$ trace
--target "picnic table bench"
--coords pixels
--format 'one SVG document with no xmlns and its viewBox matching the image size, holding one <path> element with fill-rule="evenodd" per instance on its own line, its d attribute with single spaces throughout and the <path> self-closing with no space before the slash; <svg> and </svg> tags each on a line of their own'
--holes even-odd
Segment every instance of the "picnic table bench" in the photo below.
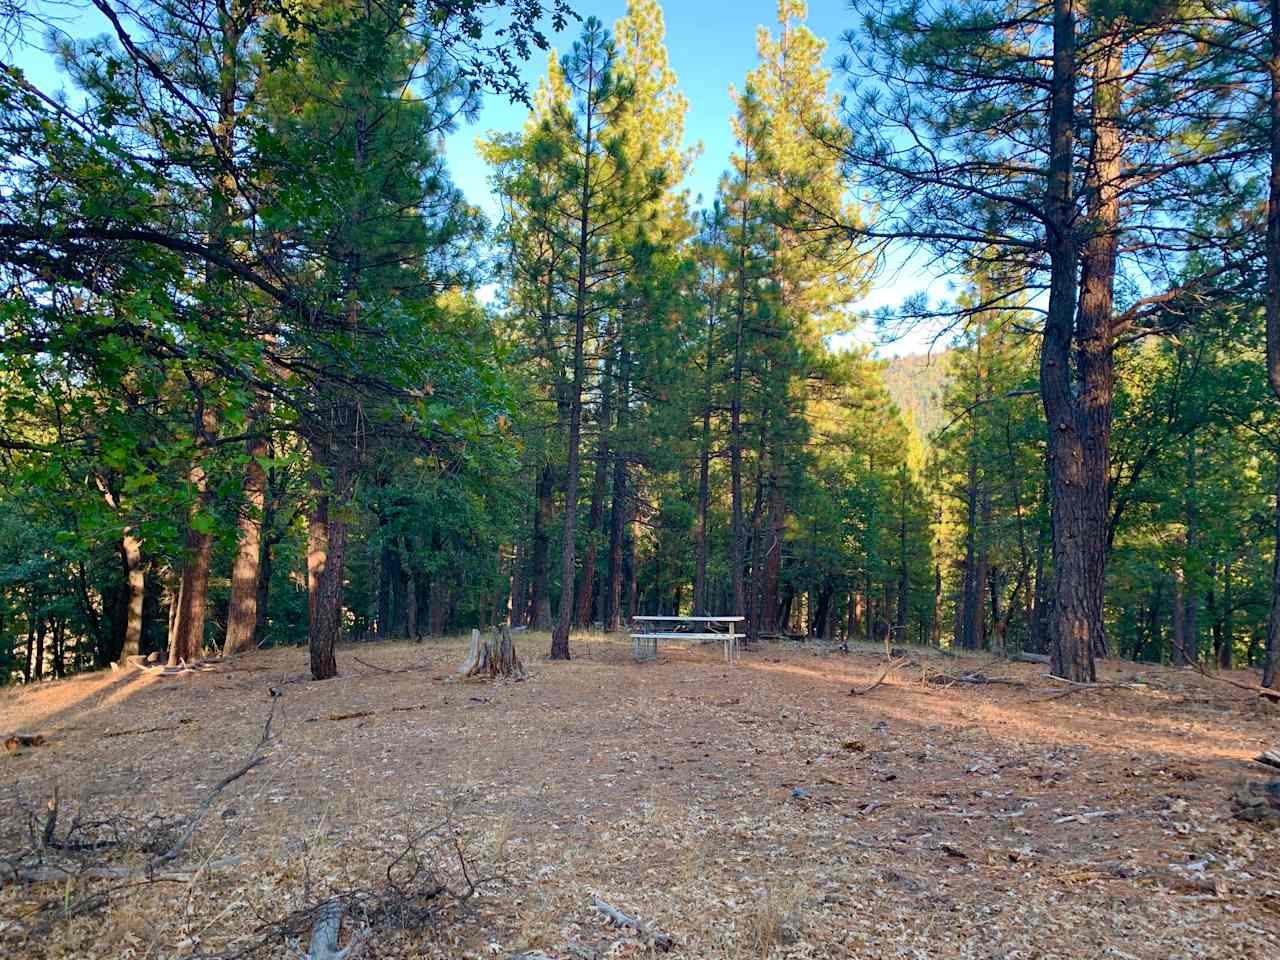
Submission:
<svg viewBox="0 0 1280 960">
<path fill-rule="evenodd" d="M 746 621 L 742 616 L 636 616 L 631 622 L 635 631 L 631 634 L 634 659 L 638 662 L 656 660 L 658 639 L 674 639 L 723 642 L 726 662 L 735 663 L 738 655 L 738 641 L 746 636 L 737 632 L 737 624 Z"/>
</svg>

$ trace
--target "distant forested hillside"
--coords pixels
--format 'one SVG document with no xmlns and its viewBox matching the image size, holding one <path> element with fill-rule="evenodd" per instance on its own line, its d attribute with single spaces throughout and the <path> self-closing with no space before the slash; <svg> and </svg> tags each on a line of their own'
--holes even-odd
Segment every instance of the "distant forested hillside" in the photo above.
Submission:
<svg viewBox="0 0 1280 960">
<path fill-rule="evenodd" d="M 926 438 L 943 423 L 942 396 L 948 379 L 949 351 L 937 351 L 928 355 L 908 355 L 889 359 L 883 363 L 882 377 L 889 394 L 907 419 L 912 423 L 922 439 Z"/>
</svg>

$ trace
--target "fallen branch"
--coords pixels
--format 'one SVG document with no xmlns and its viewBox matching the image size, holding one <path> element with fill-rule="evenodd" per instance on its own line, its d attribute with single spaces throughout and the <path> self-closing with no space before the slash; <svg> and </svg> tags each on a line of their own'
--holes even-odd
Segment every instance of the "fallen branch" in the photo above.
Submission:
<svg viewBox="0 0 1280 960">
<path fill-rule="evenodd" d="M 306 955 L 306 960 L 345 960 L 359 945 L 359 941 L 354 941 L 341 951 L 338 947 L 343 913 L 342 903 L 336 898 L 332 898 L 322 905 L 312 926 L 310 947 Z"/>
<path fill-rule="evenodd" d="M 938 674 L 931 676 L 927 679 L 928 683 L 938 685 L 969 684 L 974 685 L 1005 685 L 1021 687 L 1026 685 L 1023 681 L 1013 677 L 989 677 L 977 672 L 957 675 L 943 674 Z"/>
<path fill-rule="evenodd" d="M 1209 673 L 1197 658 L 1192 657 L 1181 642 L 1175 637 L 1171 637 L 1172 641 L 1184 660 L 1206 678 L 1231 685 L 1239 689 L 1245 690 L 1275 702 L 1280 702 L 1280 690 L 1266 688 L 1258 684 L 1249 683 L 1238 681 L 1228 677 Z"/>
<path fill-rule="evenodd" d="M 878 679 L 865 688 L 861 689 L 854 687 L 850 689 L 849 696 L 862 696 L 867 694 L 874 690 L 883 684 L 892 665 L 892 664 L 884 668 Z"/>
<path fill-rule="evenodd" d="M 180 720 L 178 725 L 171 725 L 146 728 L 129 729 L 117 731 L 108 731 L 101 734 L 102 738 L 111 738 L 132 735 L 138 735 L 159 732 L 165 732 L 173 730 L 179 725 L 189 724 L 195 722 L 195 718 L 184 718 Z"/>
<path fill-rule="evenodd" d="M 1023 662 L 1047 664 L 1051 662 L 1050 656 L 1045 654 L 1038 654 L 1025 652 L 1021 652 L 1011 656 L 1009 659 L 1018 662 Z"/>
<path fill-rule="evenodd" d="M 303 722 L 332 721 L 338 721 L 362 718 L 374 716 L 376 711 L 367 710 L 344 713 L 331 714 L 321 717 L 312 717 L 308 718 Z"/>
<path fill-rule="evenodd" d="M 429 663 L 427 664 L 418 664 L 406 667 L 398 668 L 387 668 L 364 660 L 353 655 L 352 659 L 356 662 L 369 668 L 385 674 L 401 674 L 416 671 L 431 669 L 433 665 Z"/>
<path fill-rule="evenodd" d="M 1074 681 L 1051 674 L 1046 677 L 1052 681 L 1067 684 L 1067 689 L 1055 693 L 1047 697 L 1040 698 L 1033 702 L 1047 702 L 1067 697 L 1075 693 L 1106 689 L 1143 689 L 1148 685 L 1138 682 L 1086 682 Z"/>
<path fill-rule="evenodd" d="M 261 736 L 249 757 L 242 765 L 223 778 L 206 796 L 190 816 L 185 830 L 172 847 L 152 860 L 148 867 L 152 870 L 159 866 L 172 862 L 182 851 L 190 840 L 200 822 L 224 789 L 267 760 L 263 752 L 271 740 L 271 728 L 279 695 L 272 694 L 271 703 Z"/>
<path fill-rule="evenodd" d="M 673 937 L 660 931 L 655 930 L 652 926 L 625 914 L 597 897 L 593 896 L 592 901 L 593 908 L 604 915 L 610 924 L 617 927 L 634 929 L 641 937 L 651 943 L 653 947 L 662 952 L 667 952 L 674 948 L 675 942 Z"/>
<path fill-rule="evenodd" d="M 57 793 L 52 799 L 32 850 L 16 858 L 0 862 L 0 882 L 25 884 L 66 883 L 82 879 L 91 880 L 108 879 L 181 882 L 195 876 L 187 871 L 176 872 L 164 869 L 180 857 L 207 813 L 224 790 L 267 759 L 264 752 L 271 740 L 277 695 L 273 693 L 271 705 L 259 740 L 246 760 L 215 785 L 184 821 L 179 821 L 181 832 L 168 848 L 151 856 L 142 867 L 130 868 L 109 865 L 100 858 L 95 861 L 73 857 L 61 863 L 45 859 L 49 850 L 58 850 L 65 854 L 97 853 L 107 849 L 141 845 L 136 842 L 143 832 L 140 828 L 127 836 L 118 834 L 110 840 L 73 841 L 82 824 L 77 816 L 61 838 L 57 836 L 59 805 Z M 55 899 L 61 903 L 65 894 Z"/>
<path fill-rule="evenodd" d="M 188 663 L 180 659 L 176 666 L 148 662 L 148 657 L 136 655 L 126 658 L 126 664 L 151 674 L 163 676 L 171 676 L 194 672 L 204 672 L 215 670 L 222 662 L 222 657 L 213 657 L 205 658 Z"/>
</svg>

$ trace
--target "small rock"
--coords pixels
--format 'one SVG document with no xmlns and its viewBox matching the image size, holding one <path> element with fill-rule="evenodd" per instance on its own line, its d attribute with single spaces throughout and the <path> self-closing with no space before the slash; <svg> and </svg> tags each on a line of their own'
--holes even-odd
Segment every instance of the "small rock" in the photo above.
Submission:
<svg viewBox="0 0 1280 960">
<path fill-rule="evenodd" d="M 1231 797 L 1231 804 L 1234 818 L 1246 822 L 1250 822 L 1273 828 L 1280 827 L 1280 779 L 1268 782 L 1248 782 L 1240 786 Z"/>
</svg>

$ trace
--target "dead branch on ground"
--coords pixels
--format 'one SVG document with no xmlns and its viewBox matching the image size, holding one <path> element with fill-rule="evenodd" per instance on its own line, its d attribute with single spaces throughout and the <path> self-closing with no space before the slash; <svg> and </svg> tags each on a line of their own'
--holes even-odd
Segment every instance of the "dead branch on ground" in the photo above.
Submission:
<svg viewBox="0 0 1280 960">
<path fill-rule="evenodd" d="M 55 789 L 43 818 L 28 810 L 29 846 L 0 858 L 0 885 L 15 884 L 27 886 L 48 883 L 63 884 L 62 892 L 38 904 L 14 925 L 28 937 L 46 931 L 52 923 L 100 909 L 120 892 L 142 884 L 161 882 L 187 883 L 204 872 L 242 862 L 242 856 L 198 863 L 186 869 L 171 868 L 186 850 L 199 825 L 227 787 L 267 760 L 277 699 L 274 693 L 261 735 L 246 760 L 219 781 L 190 813 L 171 822 L 155 818 L 133 823 L 122 817 L 85 821 L 79 810 L 71 815 L 68 826 L 60 831 L 63 810 L 59 792 Z M 94 889 L 77 899 L 72 896 L 74 883 L 106 880 L 120 881 L 117 885 Z M 138 851 L 148 855 L 142 866 L 124 866 L 115 861 Z"/>
<path fill-rule="evenodd" d="M 1185 662 L 1190 665 L 1205 678 L 1228 684 L 1237 688 L 1251 692 L 1260 697 L 1276 702 L 1280 702 L 1280 690 L 1269 689 L 1258 684 L 1244 682 L 1209 672 L 1199 660 L 1190 655 L 1183 644 L 1175 637 L 1170 638 Z"/>
<path fill-rule="evenodd" d="M 633 929 L 656 949 L 662 952 L 667 952 L 674 948 L 676 942 L 672 936 L 657 930 L 650 925 L 636 918 L 631 917 L 597 897 L 592 897 L 592 907 L 605 916 L 608 923 L 616 927 Z"/>
</svg>

